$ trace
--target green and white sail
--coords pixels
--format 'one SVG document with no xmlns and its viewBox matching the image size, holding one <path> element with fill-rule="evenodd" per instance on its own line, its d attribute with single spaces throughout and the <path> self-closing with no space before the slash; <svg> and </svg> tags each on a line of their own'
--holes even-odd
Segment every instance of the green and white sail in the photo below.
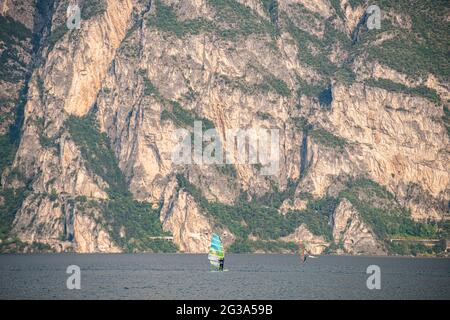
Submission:
<svg viewBox="0 0 450 320">
<path fill-rule="evenodd" d="M 211 244 L 209 252 L 208 258 L 210 262 L 213 267 L 218 268 L 220 267 L 220 260 L 225 258 L 224 257 L 224 253 L 223 246 L 221 242 L 220 236 L 214 233 L 211 240 Z"/>
</svg>

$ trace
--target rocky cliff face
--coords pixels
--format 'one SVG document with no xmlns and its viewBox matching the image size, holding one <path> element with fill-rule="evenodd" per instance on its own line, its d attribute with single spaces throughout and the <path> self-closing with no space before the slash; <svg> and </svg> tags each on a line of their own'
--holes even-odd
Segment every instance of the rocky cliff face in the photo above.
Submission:
<svg viewBox="0 0 450 320">
<path fill-rule="evenodd" d="M 335 244 L 339 245 L 341 250 L 348 253 L 355 254 L 373 254 L 377 255 L 384 254 L 385 250 L 381 247 L 373 233 L 373 232 L 362 220 L 359 213 L 347 199 L 343 199 L 336 209 L 333 215 L 333 237 Z"/>
<path fill-rule="evenodd" d="M 425 29 L 448 24 L 449 8 L 429 8 L 423 3 L 413 10 L 403 2 L 381 4 L 381 29 L 368 29 L 363 20 L 368 3 L 364 1 L 318 1 L 156 0 L 50 1 L 47 6 L 28 0 L 19 4 L 5 1 L 1 8 L 2 33 L 0 55 L 5 71 L 0 82 L 1 94 L 0 133 L 2 148 L 0 205 L 2 250 L 34 248 L 78 252 L 161 251 L 207 252 L 212 232 L 221 233 L 228 251 L 294 251 L 301 240 L 310 252 L 320 255 L 323 251 L 356 254 L 411 253 L 411 242 L 400 248 L 389 243 L 390 238 L 438 238 L 448 236 L 450 188 L 449 92 L 446 31 Z M 260 164 L 175 164 L 172 157 L 178 143 L 173 136 L 181 128 L 193 133 L 194 121 L 202 121 L 204 129 L 215 128 L 221 141 L 225 142 L 227 129 L 271 128 L 279 132 L 278 171 L 266 177 Z M 81 10 L 81 29 L 68 29 L 66 25 L 68 4 L 77 4 Z M 432 253 L 432 248 L 414 248 L 415 252 Z M 223 143 L 226 152 L 235 147 Z M 172 235 L 173 243 L 164 239 Z"/>
</svg>

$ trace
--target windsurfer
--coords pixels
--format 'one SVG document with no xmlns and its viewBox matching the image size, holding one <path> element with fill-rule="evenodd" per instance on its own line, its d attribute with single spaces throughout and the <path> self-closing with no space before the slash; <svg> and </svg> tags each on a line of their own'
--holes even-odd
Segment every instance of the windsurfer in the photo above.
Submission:
<svg viewBox="0 0 450 320">
<path fill-rule="evenodd" d="M 216 271 L 225 271 L 223 270 L 224 264 L 224 251 L 223 246 L 221 242 L 220 236 L 216 234 L 213 234 L 213 236 L 211 240 L 211 244 L 208 256 L 211 265 L 215 272 Z"/>
<path fill-rule="evenodd" d="M 306 251 L 305 253 L 305 247 L 302 242 L 301 240 L 300 243 L 300 251 L 301 249 L 300 257 L 301 257 L 300 259 L 302 263 L 302 264 L 306 262 L 307 257 L 309 257 L 309 255 Z"/>
</svg>

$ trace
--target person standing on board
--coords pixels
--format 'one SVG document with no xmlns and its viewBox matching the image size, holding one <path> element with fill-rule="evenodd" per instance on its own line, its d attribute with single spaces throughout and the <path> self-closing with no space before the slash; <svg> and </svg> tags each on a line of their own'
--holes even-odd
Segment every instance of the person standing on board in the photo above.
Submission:
<svg viewBox="0 0 450 320">
<path fill-rule="evenodd" d="M 303 263 L 305 263 L 308 256 L 308 253 L 305 254 L 305 248 L 301 240 L 300 241 L 300 259 L 303 265 Z"/>
</svg>

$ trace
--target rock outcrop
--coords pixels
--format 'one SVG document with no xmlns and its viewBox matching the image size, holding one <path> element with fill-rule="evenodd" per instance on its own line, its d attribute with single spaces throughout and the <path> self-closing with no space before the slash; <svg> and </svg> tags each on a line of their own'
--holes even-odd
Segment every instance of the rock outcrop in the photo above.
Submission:
<svg viewBox="0 0 450 320">
<path fill-rule="evenodd" d="M 316 236 L 310 232 L 304 224 L 302 224 L 291 234 L 285 237 L 280 238 L 283 241 L 292 242 L 298 244 L 302 243 L 306 251 L 312 254 L 318 255 L 323 253 L 329 245 L 329 241 L 328 243 L 323 236 Z"/>
<path fill-rule="evenodd" d="M 201 253 L 208 251 L 213 230 L 208 218 L 202 213 L 194 199 L 189 194 L 181 190 L 176 192 L 177 185 L 175 180 L 170 183 L 165 191 L 166 197 L 163 208 L 161 212 L 161 218 L 164 228 L 172 232 L 175 242 L 178 243 L 180 251 L 185 252 Z"/>
<path fill-rule="evenodd" d="M 355 209 L 347 199 L 341 201 L 333 215 L 333 238 L 335 243 L 341 246 L 345 253 L 354 254 L 369 254 L 378 255 L 385 254 L 385 252 L 380 241 L 376 239 L 372 230 L 363 222 L 361 217 L 357 210 Z"/>
</svg>

